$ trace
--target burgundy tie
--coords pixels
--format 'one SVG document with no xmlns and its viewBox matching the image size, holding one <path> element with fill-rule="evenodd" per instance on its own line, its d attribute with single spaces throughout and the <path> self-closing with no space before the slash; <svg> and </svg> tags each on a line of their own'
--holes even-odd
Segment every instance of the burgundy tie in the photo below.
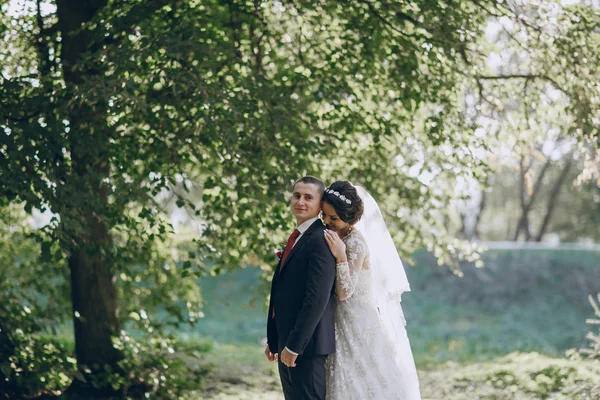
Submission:
<svg viewBox="0 0 600 400">
<path fill-rule="evenodd" d="M 280 266 L 280 270 L 281 272 L 285 260 L 293 247 L 296 240 L 300 234 L 299 230 L 295 229 L 290 236 L 288 240 L 281 260 Z M 271 316 L 271 318 L 275 318 L 275 311 L 273 306 L 273 308 Z"/>
<path fill-rule="evenodd" d="M 300 234 L 300 231 L 297 229 L 295 229 L 290 236 L 288 240 L 281 260 L 280 268 L 280 272 L 281 270 L 287 257 L 291 251 L 293 247 L 296 240 Z"/>
</svg>

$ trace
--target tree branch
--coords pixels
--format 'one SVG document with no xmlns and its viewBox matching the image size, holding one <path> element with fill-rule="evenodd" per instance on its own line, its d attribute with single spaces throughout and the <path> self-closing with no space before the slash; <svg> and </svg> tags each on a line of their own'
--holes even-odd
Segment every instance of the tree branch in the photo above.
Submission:
<svg viewBox="0 0 600 400">
<path fill-rule="evenodd" d="M 514 241 L 517 241 L 521 230 L 527 221 L 527 206 L 525 198 L 525 177 L 526 173 L 524 160 L 524 156 L 522 153 L 519 162 L 519 175 L 520 179 L 519 183 L 519 187 L 520 203 L 522 212 L 514 235 Z"/>
<path fill-rule="evenodd" d="M 106 45 L 111 45 L 119 43 L 121 39 L 131 32 L 138 24 L 142 22 L 155 12 L 165 6 L 174 3 L 169 0 L 146 0 L 135 5 L 125 14 L 114 18 L 114 22 L 112 24 L 114 32 L 123 32 L 118 38 L 108 35 L 104 42 Z"/>
<path fill-rule="evenodd" d="M 541 242 L 542 239 L 549 224 L 561 190 L 564 183 L 570 171 L 571 167 L 573 163 L 573 159 L 569 154 L 569 158 L 565 166 L 560 175 L 558 181 L 554 185 L 548 198 L 547 206 L 546 211 L 543 222 L 539 232 L 535 239 L 536 242 Z"/>
<path fill-rule="evenodd" d="M 14 122 L 18 123 L 27 121 L 36 116 L 40 114 L 40 111 L 35 111 L 28 115 L 24 115 L 20 117 L 14 117 L 9 114 L 5 115 L 0 114 L 0 120 L 4 118 L 8 121 Z"/>
<path fill-rule="evenodd" d="M 370 1 L 366 0 L 359 0 L 360 3 L 367 5 L 367 6 L 372 14 L 385 25 L 389 27 L 393 31 L 401 35 L 409 37 L 415 37 L 418 35 L 409 34 L 400 30 L 384 17 L 379 12 Z M 395 14 L 401 19 L 410 22 L 416 26 L 420 26 L 419 22 L 404 13 L 399 12 Z"/>
<path fill-rule="evenodd" d="M 475 79 L 488 80 L 500 80 L 519 79 L 523 79 L 532 80 L 539 79 L 547 81 L 551 83 L 558 89 L 567 95 L 569 93 L 564 89 L 552 78 L 547 75 L 539 74 L 513 74 L 509 75 L 505 74 L 500 74 L 498 75 L 477 75 Z"/>
</svg>

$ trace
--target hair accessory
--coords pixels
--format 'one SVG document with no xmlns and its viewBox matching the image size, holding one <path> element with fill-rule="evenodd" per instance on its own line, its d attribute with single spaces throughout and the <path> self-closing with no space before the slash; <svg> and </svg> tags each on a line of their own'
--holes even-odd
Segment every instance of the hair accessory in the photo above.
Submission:
<svg viewBox="0 0 600 400">
<path fill-rule="evenodd" d="M 332 190 L 328 188 L 328 189 L 325 190 L 325 194 L 326 193 L 333 195 L 334 195 L 342 200 L 348 204 L 352 204 L 352 201 L 345 196 L 340 194 L 339 192 Z"/>
</svg>

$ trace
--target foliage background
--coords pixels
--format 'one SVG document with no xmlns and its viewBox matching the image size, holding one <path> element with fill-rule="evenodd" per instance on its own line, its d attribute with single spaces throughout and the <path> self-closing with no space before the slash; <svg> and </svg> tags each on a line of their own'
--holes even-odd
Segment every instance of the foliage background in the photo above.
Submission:
<svg viewBox="0 0 600 400">
<path fill-rule="evenodd" d="M 474 362 L 513 350 L 542 351 L 554 357 L 577 342 L 584 329 L 554 330 L 566 321 L 581 327 L 587 294 L 595 291 L 597 258 L 580 253 L 500 251 L 487 253 L 488 268 L 481 270 L 481 240 L 597 243 L 600 205 L 598 60 L 600 15 L 598 2 L 518 1 L 325 1 L 153 0 L 149 1 L 1 0 L 0 5 L 0 347 L 0 392 L 9 397 L 55 395 L 107 398 L 145 395 L 174 398 L 194 390 L 210 371 L 197 359 L 213 350 L 194 334 L 228 336 L 221 315 L 240 324 L 232 328 L 260 332 L 258 315 L 273 266 L 272 248 L 285 240 L 292 223 L 286 196 L 294 179 L 309 172 L 329 181 L 342 177 L 365 186 L 378 198 L 403 258 L 414 264 L 415 303 L 406 305 L 421 330 L 415 343 L 424 366 L 447 360 Z M 237 306 L 222 309 L 214 289 L 220 282 L 233 288 L 223 290 Z M 561 385 L 527 392 L 543 397 L 565 386 Z M 551 382 L 564 379 L 552 367 L 546 375 Z M 566 284 L 573 297 L 553 295 Z M 237 308 L 251 296 L 254 309 Z"/>
</svg>

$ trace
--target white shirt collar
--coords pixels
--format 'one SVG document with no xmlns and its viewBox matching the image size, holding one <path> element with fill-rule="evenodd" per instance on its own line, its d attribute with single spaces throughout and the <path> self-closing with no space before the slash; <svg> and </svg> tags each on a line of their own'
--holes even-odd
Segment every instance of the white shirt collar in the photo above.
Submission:
<svg viewBox="0 0 600 400">
<path fill-rule="evenodd" d="M 303 234 L 318 218 L 319 217 L 314 217 L 304 222 L 295 228 L 301 233 L 299 234 Z"/>
</svg>

